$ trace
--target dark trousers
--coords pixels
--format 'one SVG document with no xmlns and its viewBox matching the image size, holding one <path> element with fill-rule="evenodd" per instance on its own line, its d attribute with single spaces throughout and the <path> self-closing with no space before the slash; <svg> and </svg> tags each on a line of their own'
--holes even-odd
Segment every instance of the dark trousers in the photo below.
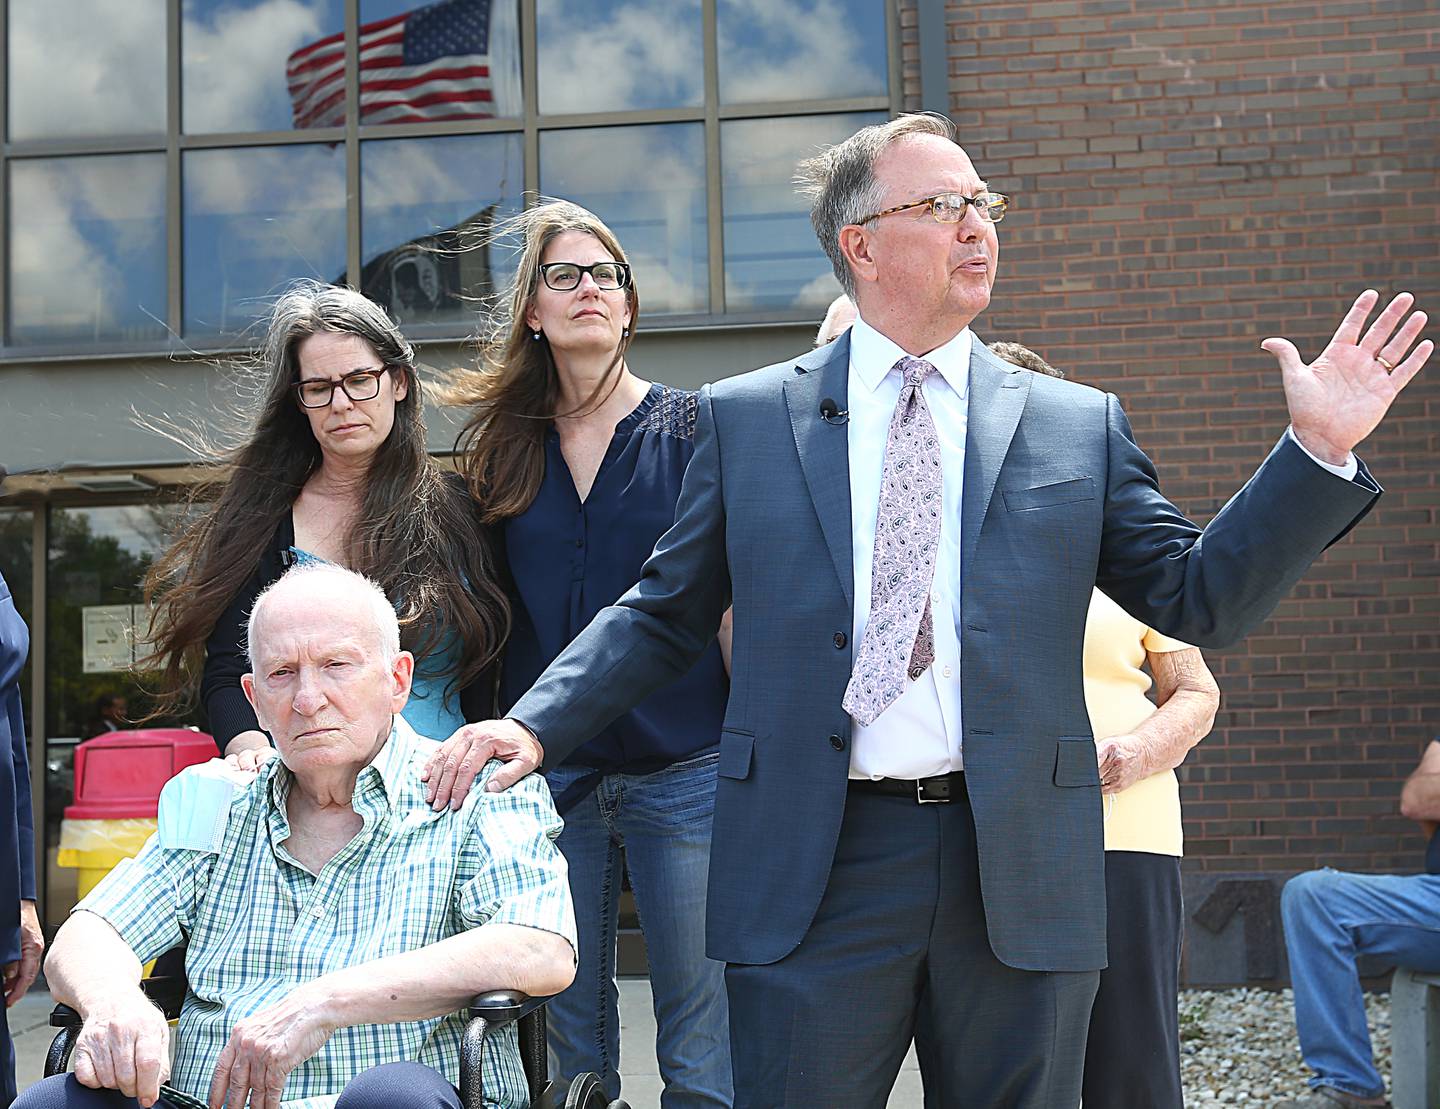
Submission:
<svg viewBox="0 0 1440 1109">
<path fill-rule="evenodd" d="M 433 1069 L 418 1063 L 398 1062 L 373 1068 L 352 1079 L 337 1100 L 336 1109 L 461 1109 L 461 1101 L 455 1088 Z M 46 1079 L 29 1089 L 16 1104 L 15 1109 L 140 1109 L 137 1101 L 112 1090 L 94 1090 L 80 1085 L 71 1074 Z M 172 1103 L 162 1096 L 156 1109 L 172 1109 Z"/>
<path fill-rule="evenodd" d="M 13 1043 L 8 1027 L 8 1020 L 6 1008 L 2 999 L 0 999 L 0 1109 L 8 1109 L 16 1095 L 15 1058 Z"/>
<path fill-rule="evenodd" d="M 1179 858 L 1140 852 L 1113 851 L 1106 853 L 1108 967 L 1100 975 L 1100 985 L 1092 1012 L 1086 1053 L 1083 1092 L 1085 1109 L 1181 1109 L 1183 1104 L 1179 1055 L 1178 1012 L 1178 974 L 1183 917 Z"/>
<path fill-rule="evenodd" d="M 726 965 L 737 1109 L 883 1109 L 912 1039 L 916 1043 L 928 1109 L 1052 1109 L 1079 1104 L 1086 1027 L 1098 973 L 1023 972 L 1000 963 L 990 950 L 981 897 L 973 821 L 968 801 L 920 805 L 914 801 L 850 790 L 834 864 L 814 922 L 798 948 L 782 960 L 769 965 Z"/>
</svg>

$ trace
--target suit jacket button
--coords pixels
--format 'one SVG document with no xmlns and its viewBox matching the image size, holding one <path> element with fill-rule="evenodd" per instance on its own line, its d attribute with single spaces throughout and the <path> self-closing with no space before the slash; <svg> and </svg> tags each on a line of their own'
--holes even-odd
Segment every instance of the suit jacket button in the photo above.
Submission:
<svg viewBox="0 0 1440 1109">
<path fill-rule="evenodd" d="M 837 751 L 843 751 L 845 746 L 845 742 L 839 734 L 833 734 L 829 736 L 830 746 Z"/>
<path fill-rule="evenodd" d="M 836 649 L 843 649 L 846 645 L 848 641 L 846 633 L 842 631 L 837 631 L 833 637 L 833 643 Z"/>
</svg>

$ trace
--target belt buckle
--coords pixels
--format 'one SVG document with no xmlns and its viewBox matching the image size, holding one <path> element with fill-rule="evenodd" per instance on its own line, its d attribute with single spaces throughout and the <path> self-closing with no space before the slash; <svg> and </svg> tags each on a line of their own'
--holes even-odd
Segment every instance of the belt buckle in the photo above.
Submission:
<svg viewBox="0 0 1440 1109">
<path fill-rule="evenodd" d="M 926 790 L 926 783 L 931 779 L 916 779 L 916 799 L 918 804 L 939 803 L 950 803 L 951 797 L 947 795 L 945 796 L 929 797 L 925 796 Z M 948 778 L 944 782 L 948 786 Z"/>
</svg>

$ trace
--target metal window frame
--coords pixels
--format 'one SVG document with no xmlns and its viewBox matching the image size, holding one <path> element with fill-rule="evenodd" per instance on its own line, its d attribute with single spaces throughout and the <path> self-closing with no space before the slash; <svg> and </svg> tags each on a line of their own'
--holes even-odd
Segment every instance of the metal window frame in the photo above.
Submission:
<svg viewBox="0 0 1440 1109">
<path fill-rule="evenodd" d="M 718 0 L 701 0 L 704 96 L 701 106 L 542 115 L 538 111 L 537 0 L 519 0 L 523 111 L 518 118 L 361 126 L 359 122 L 359 0 L 343 0 L 346 52 L 346 112 L 343 126 L 322 129 L 183 134 L 183 0 L 166 0 L 166 134 L 110 136 L 104 138 L 8 141 L 8 84 L 0 79 L 0 159 L 0 363 L 215 353 L 238 348 L 235 337 L 186 339 L 183 332 L 183 155 L 190 150 L 343 143 L 345 150 L 346 273 L 349 284 L 358 288 L 363 262 L 361 144 L 371 140 L 410 139 L 504 132 L 522 134 L 523 192 L 527 205 L 539 197 L 539 145 L 542 131 L 693 122 L 703 124 L 706 161 L 703 183 L 707 223 L 708 312 L 657 318 L 646 329 L 669 331 L 792 323 L 808 315 L 794 311 L 729 313 L 726 308 L 724 253 L 724 204 L 720 150 L 720 127 L 729 120 L 783 118 L 871 111 L 894 113 L 903 109 L 899 0 L 882 0 L 887 40 L 888 87 L 884 95 L 799 101 L 776 101 L 723 105 L 719 99 Z M 164 155 L 168 343 L 15 345 L 9 342 L 10 164 L 25 159 L 109 154 L 157 153 Z M 411 327 L 419 339 L 464 341 L 472 330 L 449 324 Z M 8 58 L 8 0 L 0 0 L 0 59 Z"/>
</svg>

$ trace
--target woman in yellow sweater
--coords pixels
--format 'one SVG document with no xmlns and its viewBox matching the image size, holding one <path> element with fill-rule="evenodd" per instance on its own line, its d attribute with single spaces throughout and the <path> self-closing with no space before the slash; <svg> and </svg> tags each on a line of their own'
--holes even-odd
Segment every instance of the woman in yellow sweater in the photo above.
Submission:
<svg viewBox="0 0 1440 1109">
<path fill-rule="evenodd" d="M 1088 611 L 1083 658 L 1085 696 L 1099 758 L 1105 819 L 1108 965 L 1101 975 L 1087 1042 L 1083 1092 L 1083 1109 L 1182 1109 L 1178 1027 L 1178 976 L 1183 920 L 1180 875 L 1182 831 L 1178 784 L 1174 770 L 1212 727 L 1220 692 L 1199 650 L 1144 626 L 1097 589 Z M 994 343 L 990 349 L 1014 364 L 1052 376 L 1064 376 L 1029 349 L 1014 343 Z M 1146 697 L 1154 678 L 1154 702 Z"/>
</svg>

